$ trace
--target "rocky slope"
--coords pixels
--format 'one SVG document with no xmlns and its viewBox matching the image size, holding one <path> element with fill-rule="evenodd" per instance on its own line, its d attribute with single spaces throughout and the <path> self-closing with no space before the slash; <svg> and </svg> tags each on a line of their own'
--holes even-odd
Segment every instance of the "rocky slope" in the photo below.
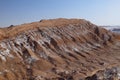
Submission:
<svg viewBox="0 0 120 80">
<path fill-rule="evenodd" d="M 64 19 L 60 19 L 42 20 L 38 22 L 28 23 L 30 24 L 24 24 L 16 26 L 12 26 L 7 28 L 1 28 L 0 31 L 0 80 L 119 80 L 120 78 L 120 43 L 120 39 L 119 35 L 116 35 L 111 32 L 97 26 L 93 24 L 88 21 L 81 19 Z"/>
</svg>

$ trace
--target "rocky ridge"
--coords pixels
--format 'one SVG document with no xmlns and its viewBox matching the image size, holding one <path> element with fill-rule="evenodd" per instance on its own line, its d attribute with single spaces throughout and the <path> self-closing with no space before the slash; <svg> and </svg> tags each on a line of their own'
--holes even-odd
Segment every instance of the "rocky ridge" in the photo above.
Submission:
<svg viewBox="0 0 120 80">
<path fill-rule="evenodd" d="M 119 65 L 120 59 L 120 39 L 119 35 L 115 35 L 115 34 L 103 28 L 97 26 L 93 24 L 88 21 L 81 19 L 67 19 L 60 18 L 60 19 L 41 20 L 41 21 L 32 23 L 9 27 L 0 29 L 0 80 L 119 80 L 120 78 L 120 69 Z"/>
</svg>

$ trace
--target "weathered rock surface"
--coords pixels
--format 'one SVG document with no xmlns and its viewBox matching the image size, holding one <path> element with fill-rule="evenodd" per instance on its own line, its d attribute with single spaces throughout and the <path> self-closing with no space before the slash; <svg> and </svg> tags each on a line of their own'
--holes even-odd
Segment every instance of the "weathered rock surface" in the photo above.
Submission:
<svg viewBox="0 0 120 80">
<path fill-rule="evenodd" d="M 119 35 L 116 35 L 111 32 L 97 26 L 85 20 L 81 19 L 53 19 L 49 20 L 42 20 L 39 22 L 35 22 L 33 23 L 16 26 L 0 29 L 0 80 L 120 80 L 120 39 Z"/>
</svg>

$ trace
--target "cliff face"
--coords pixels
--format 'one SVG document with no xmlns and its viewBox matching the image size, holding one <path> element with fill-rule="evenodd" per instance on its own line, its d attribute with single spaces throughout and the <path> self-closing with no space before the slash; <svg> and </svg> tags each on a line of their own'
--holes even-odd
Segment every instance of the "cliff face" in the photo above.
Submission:
<svg viewBox="0 0 120 80">
<path fill-rule="evenodd" d="M 119 36 L 112 33 L 111 32 L 97 26 L 85 20 L 79 19 L 55 19 L 51 20 L 41 20 L 40 22 L 36 22 L 28 24 L 18 25 L 20 26 L 4 28 L 0 30 L 0 80 L 93 80 L 104 79 L 108 80 L 112 79 L 115 80 L 119 80 L 120 78 L 120 71 L 119 67 L 120 57 L 120 47 Z"/>
</svg>

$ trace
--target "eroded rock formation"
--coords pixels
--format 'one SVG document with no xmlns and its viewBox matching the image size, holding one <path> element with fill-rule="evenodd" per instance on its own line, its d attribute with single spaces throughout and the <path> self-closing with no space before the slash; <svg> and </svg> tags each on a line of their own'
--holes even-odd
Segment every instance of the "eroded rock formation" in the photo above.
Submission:
<svg viewBox="0 0 120 80">
<path fill-rule="evenodd" d="M 97 26 L 85 20 L 81 19 L 53 19 L 49 20 L 42 20 L 39 22 L 35 22 L 12 27 L 4 28 L 0 30 L 0 80 L 119 80 L 120 78 L 120 46 L 119 35 L 116 36 L 116 35 L 111 32 Z"/>
</svg>

